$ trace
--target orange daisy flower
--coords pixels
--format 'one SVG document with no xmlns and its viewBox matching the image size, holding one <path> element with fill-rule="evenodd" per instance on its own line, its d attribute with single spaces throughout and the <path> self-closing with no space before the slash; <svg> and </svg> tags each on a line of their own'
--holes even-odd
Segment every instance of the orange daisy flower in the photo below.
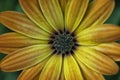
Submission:
<svg viewBox="0 0 120 80">
<path fill-rule="evenodd" d="M 0 12 L 0 22 L 8 28 L 14 31 L 0 35 L 0 52 L 8 54 L 0 63 L 0 68 L 4 71 L 11 72 L 15 71 L 24 70 L 23 71 L 17 80 L 104 80 L 104 77 L 101 75 L 109 75 L 116 74 L 119 68 L 114 61 L 120 61 L 120 44 L 114 42 L 120 39 L 120 27 L 110 24 L 103 24 L 111 14 L 114 7 L 114 0 L 95 0 L 91 1 L 87 0 L 30 0 L 19 0 L 21 6 L 25 13 L 25 14 L 17 12 L 12 11 Z"/>
</svg>

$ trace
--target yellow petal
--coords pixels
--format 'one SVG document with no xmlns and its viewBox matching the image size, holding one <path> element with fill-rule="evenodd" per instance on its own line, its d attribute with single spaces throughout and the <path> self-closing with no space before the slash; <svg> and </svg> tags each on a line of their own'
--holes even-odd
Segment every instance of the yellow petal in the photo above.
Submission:
<svg viewBox="0 0 120 80">
<path fill-rule="evenodd" d="M 42 62 L 28 69 L 22 71 L 22 72 L 17 80 L 34 80 L 35 77 L 39 75 L 40 77 L 40 73 L 44 66 L 48 60 L 47 58 L 46 60 L 42 61 Z"/>
<path fill-rule="evenodd" d="M 12 53 L 7 55 L 2 61 L 0 65 L 0 67 L 3 71 L 7 71 L 11 72 L 12 71 L 16 71 L 28 68 L 35 65 L 39 63 L 45 59 L 50 56 L 53 51 L 49 48 L 51 47 L 47 45 L 32 45 L 34 46 L 25 47 L 27 48 L 20 49 Z"/>
<path fill-rule="evenodd" d="M 39 80 L 59 80 L 60 75 L 62 66 L 62 56 L 57 54 L 56 54 L 52 56 L 46 64 L 41 73 L 40 76 Z"/>
<path fill-rule="evenodd" d="M 64 70 L 65 80 L 83 80 L 83 79 L 80 68 L 79 67 L 77 63 L 74 58 L 73 58 L 71 54 L 70 55 L 64 56 L 64 62 L 63 66 Z"/>
<path fill-rule="evenodd" d="M 116 61 L 120 61 L 120 44 L 115 42 L 111 42 L 113 43 L 106 43 L 95 46 L 92 47 L 92 48 L 101 52 L 104 53 L 104 54 L 109 56 Z"/>
<path fill-rule="evenodd" d="M 79 60 L 78 62 L 80 66 L 85 80 L 105 80 L 103 76 L 102 75 L 102 74 L 96 72 L 90 69 L 81 62 Z"/>
<path fill-rule="evenodd" d="M 119 68 L 115 62 L 110 58 L 107 56 L 103 54 L 98 51 L 91 48 L 85 47 L 80 47 L 75 53 L 74 55 L 76 59 L 80 62 L 81 62 L 89 68 L 92 69 L 92 70 L 102 74 L 109 75 L 116 74 L 118 72 Z"/>
<path fill-rule="evenodd" d="M 1 47 L 3 48 L 0 47 L 0 53 L 9 54 L 19 49 L 21 48 L 5 48 Z"/>
<path fill-rule="evenodd" d="M 30 37 L 38 39 L 45 39 L 45 40 L 49 38 L 49 34 L 48 34 L 38 27 L 33 23 L 28 19 L 30 18 L 28 18 L 23 14 L 17 12 L 7 11 L 5 12 L 0 13 L 0 22 L 10 29 L 17 32 Z"/>
<path fill-rule="evenodd" d="M 64 16 L 66 6 L 68 1 L 69 0 L 59 0 L 61 6 L 62 12 L 63 10 L 63 14 Z"/>
<path fill-rule="evenodd" d="M 93 0 L 93 2 L 89 5 L 84 18 L 81 23 L 78 29 L 76 29 L 76 32 L 77 34 L 84 29 L 88 27 L 90 27 L 98 25 L 104 23 L 108 18 L 112 12 L 115 4 L 114 5 L 114 0 Z"/>
<path fill-rule="evenodd" d="M 65 10 L 65 25 L 67 29 L 68 30 L 72 32 L 77 28 L 81 21 L 84 15 L 88 5 L 89 0 L 79 0 L 73 1 L 75 0 L 69 0 Z"/>
<path fill-rule="evenodd" d="M 0 47 L 4 48 L 2 47 L 7 48 L 17 48 L 29 46 L 35 44 L 47 44 L 48 43 L 47 39 L 46 41 L 42 40 L 39 40 L 28 37 L 18 33 L 12 32 L 8 33 L 7 33 L 0 35 Z"/>
<path fill-rule="evenodd" d="M 45 19 L 39 7 L 39 4 L 37 0 L 30 0 L 32 1 L 26 0 L 19 0 L 20 4 L 24 11 L 31 20 L 42 29 L 50 33 L 54 31 L 54 30 L 48 23 Z"/>
<path fill-rule="evenodd" d="M 94 45 L 100 43 L 111 42 L 116 41 L 120 39 L 120 27 L 114 25 L 106 24 L 107 25 L 104 24 L 102 25 L 96 26 L 96 28 L 89 28 L 81 32 L 80 33 L 78 36 L 78 38 L 79 44 L 84 45 Z"/>
<path fill-rule="evenodd" d="M 53 27 L 57 30 L 63 30 L 64 28 L 64 23 L 62 11 L 60 7 L 59 1 L 57 0 L 39 0 L 39 3 L 44 16 L 45 16 L 46 19 L 52 27 Z"/>
</svg>

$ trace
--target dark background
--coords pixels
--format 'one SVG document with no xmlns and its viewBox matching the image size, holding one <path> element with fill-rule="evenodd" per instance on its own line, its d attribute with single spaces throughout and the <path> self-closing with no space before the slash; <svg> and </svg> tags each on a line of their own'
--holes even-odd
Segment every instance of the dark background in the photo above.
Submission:
<svg viewBox="0 0 120 80">
<path fill-rule="evenodd" d="M 23 12 L 18 2 L 18 0 L 0 0 L 0 12 L 6 11 L 10 10 L 15 11 Z M 118 25 L 120 26 L 120 0 L 115 0 L 116 4 L 115 8 L 111 16 L 106 22 L 107 23 Z M 4 72 L 0 70 L 0 80 L 17 80 L 18 74 L 19 76 L 20 71 L 18 72 Z M 106 80 L 120 80 L 120 72 L 119 70 L 118 74 L 110 76 L 105 76 Z M 6 27 L 1 24 L 0 25 L 0 34 L 2 34 L 10 31 L 10 30 L 6 28 Z M 6 55 L 4 54 L 0 53 L 0 60 Z M 120 62 L 116 62 L 119 66 L 120 68 Z M 119 40 L 118 42 L 120 42 Z"/>
</svg>

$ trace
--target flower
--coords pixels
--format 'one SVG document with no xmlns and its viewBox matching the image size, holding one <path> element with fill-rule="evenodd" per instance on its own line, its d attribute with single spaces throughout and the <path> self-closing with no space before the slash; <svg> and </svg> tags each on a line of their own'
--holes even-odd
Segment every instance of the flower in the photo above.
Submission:
<svg viewBox="0 0 120 80">
<path fill-rule="evenodd" d="M 87 0 L 44 0 L 19 0 L 21 6 L 26 14 L 24 14 L 17 12 L 12 11 L 0 12 L 0 22 L 10 29 L 14 31 L 0 35 L 0 52 L 8 54 L 0 63 L 0 68 L 4 71 L 12 72 L 15 71 L 23 70 L 21 74 L 17 80 L 104 80 L 104 77 L 101 75 L 109 75 L 116 74 L 119 68 L 114 61 L 120 61 L 120 44 L 116 43 L 120 38 L 120 27 L 110 24 L 103 24 L 111 14 L 114 7 L 114 0 L 95 0 L 91 1 Z"/>
</svg>

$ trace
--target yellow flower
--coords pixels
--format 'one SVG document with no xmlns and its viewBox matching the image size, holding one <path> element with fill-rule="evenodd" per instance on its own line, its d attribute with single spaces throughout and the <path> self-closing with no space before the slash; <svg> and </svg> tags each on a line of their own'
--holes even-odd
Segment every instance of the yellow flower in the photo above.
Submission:
<svg viewBox="0 0 120 80">
<path fill-rule="evenodd" d="M 120 61 L 120 44 L 114 42 L 120 39 L 120 27 L 110 24 L 103 24 L 110 15 L 114 7 L 114 0 L 93 0 L 92 2 L 88 0 L 19 0 L 21 6 L 26 14 L 11 11 L 1 12 L 0 15 L 0 22 L 10 29 L 16 31 L 0 35 L 0 52 L 8 54 L 0 63 L 0 68 L 4 71 L 12 72 L 15 71 L 23 70 L 23 71 L 17 80 L 104 80 L 104 77 L 101 75 L 109 75 L 116 74 L 119 68 L 114 61 Z"/>
</svg>

